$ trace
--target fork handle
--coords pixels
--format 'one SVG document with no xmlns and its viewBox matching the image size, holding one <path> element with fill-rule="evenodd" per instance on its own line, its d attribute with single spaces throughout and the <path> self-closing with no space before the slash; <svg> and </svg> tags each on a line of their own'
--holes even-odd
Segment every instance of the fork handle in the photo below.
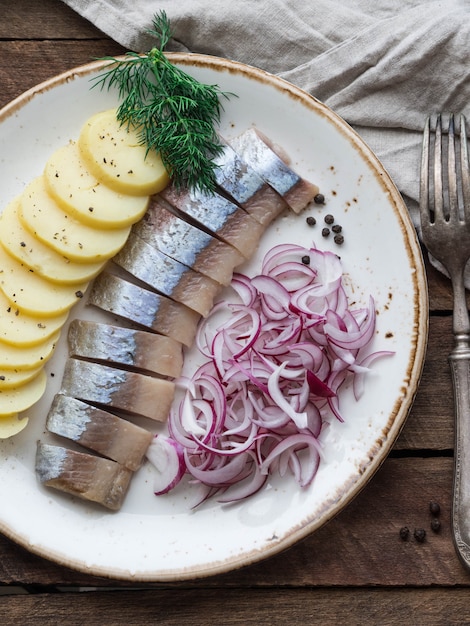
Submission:
<svg viewBox="0 0 470 626">
<path fill-rule="evenodd" d="M 453 503 L 452 518 L 454 545 L 461 560 L 466 567 L 470 568 L 470 349 L 467 335 L 456 336 L 456 345 L 449 357 L 449 362 L 452 375 L 455 409 L 455 434 Z"/>
</svg>

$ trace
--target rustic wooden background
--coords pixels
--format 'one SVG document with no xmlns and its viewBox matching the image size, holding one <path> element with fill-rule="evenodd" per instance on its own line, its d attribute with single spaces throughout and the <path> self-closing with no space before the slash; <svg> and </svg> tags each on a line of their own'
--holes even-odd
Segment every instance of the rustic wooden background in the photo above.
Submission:
<svg viewBox="0 0 470 626">
<path fill-rule="evenodd" d="M 32 555 L 0 535 L 0 623 L 5 624 L 175 624 L 461 624 L 470 623 L 470 576 L 457 559 L 452 542 L 450 524 L 453 452 L 453 420 L 452 391 L 446 356 L 451 348 L 451 295 L 449 281 L 428 267 L 431 318 L 429 348 L 420 389 L 408 420 L 391 454 L 369 484 L 345 511 L 315 534 L 276 557 L 241 570 L 193 582 L 137 586 L 91 577 L 65 568 Z M 43 80 L 102 55 L 122 53 L 122 48 L 57 0 L 2 0 L 0 7 L 0 107 Z M 431 532 L 429 501 L 440 503 L 441 532 Z M 412 537 L 415 528 L 426 528 L 426 540 L 420 543 Z M 408 525 L 412 533 L 409 541 L 400 540 L 399 529 Z M 1 502 L 0 506 L 14 506 L 14 502 Z"/>
</svg>

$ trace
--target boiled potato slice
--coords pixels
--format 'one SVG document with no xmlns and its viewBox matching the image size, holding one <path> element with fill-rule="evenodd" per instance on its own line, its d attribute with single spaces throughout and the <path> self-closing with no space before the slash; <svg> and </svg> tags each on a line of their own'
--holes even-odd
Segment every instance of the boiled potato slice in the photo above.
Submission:
<svg viewBox="0 0 470 626">
<path fill-rule="evenodd" d="M 45 390 L 47 379 L 44 369 L 41 369 L 40 373 L 34 378 L 23 385 L 10 389 L 0 389 L 0 416 L 5 415 L 10 415 L 16 413 L 20 413 L 29 408 L 41 398 Z"/>
<path fill-rule="evenodd" d="M 7 370 L 31 370 L 43 365 L 50 359 L 52 355 L 59 337 L 59 333 L 57 333 L 43 343 L 35 346 L 25 347 L 16 347 L 6 343 L 0 342 L 0 372 Z"/>
<path fill-rule="evenodd" d="M 76 143 L 71 142 L 55 152 L 46 164 L 44 175 L 48 191 L 67 213 L 88 226 L 100 228 L 121 228 L 131 225 L 141 219 L 145 212 L 148 204 L 148 196 L 131 196 L 120 193 L 107 186 L 90 173 L 83 160 Z"/>
<path fill-rule="evenodd" d="M 148 196 L 160 191 L 169 183 L 169 177 L 159 155 L 152 151 L 147 152 L 146 146 L 141 146 L 137 131 L 126 124 L 121 125 L 116 118 L 116 110 L 112 109 L 98 113 L 90 118 L 84 125 L 80 133 L 78 143 L 81 154 L 89 170 L 99 179 L 112 188 L 120 192 L 132 195 Z"/>
<path fill-rule="evenodd" d="M 27 314 L 42 317 L 57 316 L 69 310 L 83 295 L 89 283 L 84 283 L 76 285 L 59 285 L 46 280 L 17 261 L 6 252 L 0 244 L 0 287 L 13 306 L 17 306 L 19 310 Z"/>
<path fill-rule="evenodd" d="M 9 389 L 21 386 L 39 374 L 42 368 L 42 365 L 36 368 L 25 370 L 0 370 L 0 389 Z M 1 422 L 2 416 L 0 416 L 0 429 L 1 427 Z"/>
<path fill-rule="evenodd" d="M 43 176 L 33 179 L 20 197 L 19 217 L 24 227 L 34 236 L 57 252 L 73 261 L 81 263 L 93 263 L 102 262 L 115 255 L 124 246 L 130 231 L 130 227 L 110 230 L 100 230 L 87 226 L 76 220 L 62 210 L 52 197 L 48 194 Z"/>
<path fill-rule="evenodd" d="M 57 316 L 45 318 L 27 315 L 21 311 L 8 300 L 0 288 L 0 340 L 13 346 L 24 347 L 36 345 L 44 342 L 50 337 L 62 328 L 68 317 L 68 311 Z"/>
<path fill-rule="evenodd" d="M 11 437 L 17 434 L 23 430 L 27 425 L 29 420 L 27 417 L 20 419 L 18 413 L 8 414 L 0 415 L 0 439 L 6 439 Z"/>
<path fill-rule="evenodd" d="M 48 246 L 32 235 L 22 224 L 18 216 L 19 198 L 9 203 L 0 216 L 0 242 L 10 255 L 48 280 L 62 284 L 82 283 L 95 277 L 101 270 L 105 262 L 85 264 L 71 261 Z"/>
</svg>

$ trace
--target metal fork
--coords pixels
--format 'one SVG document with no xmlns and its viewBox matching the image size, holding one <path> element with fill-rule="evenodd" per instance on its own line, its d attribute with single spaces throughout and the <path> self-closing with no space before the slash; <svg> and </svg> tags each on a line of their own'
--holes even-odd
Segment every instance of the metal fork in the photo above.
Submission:
<svg viewBox="0 0 470 626">
<path fill-rule="evenodd" d="M 450 115 L 447 133 L 443 129 L 440 114 L 436 123 L 434 144 L 430 139 L 431 130 L 430 119 L 426 121 L 423 140 L 420 192 L 420 208 L 422 239 L 428 250 L 446 269 L 452 282 L 454 303 L 453 314 L 454 346 L 449 356 L 453 384 L 455 411 L 455 437 L 452 524 L 455 548 L 464 565 L 470 569 L 470 324 L 465 295 L 464 270 L 470 255 L 470 179 L 464 115 L 460 115 L 458 134 L 455 128 L 454 116 Z"/>
</svg>

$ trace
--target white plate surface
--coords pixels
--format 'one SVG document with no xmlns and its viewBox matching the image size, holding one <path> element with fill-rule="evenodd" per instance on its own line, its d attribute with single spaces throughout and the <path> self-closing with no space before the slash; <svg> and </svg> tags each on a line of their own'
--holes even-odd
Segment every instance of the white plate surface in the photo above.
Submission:
<svg viewBox="0 0 470 626">
<path fill-rule="evenodd" d="M 225 103 L 221 131 L 229 139 L 253 124 L 286 149 L 297 171 L 319 185 L 327 200 L 326 206 L 307 209 L 320 220 L 329 211 L 344 228 L 345 244 L 340 248 L 320 236 L 321 226 L 307 227 L 304 215 L 283 217 L 269 228 L 254 259 L 242 270 L 255 273 L 265 252 L 277 242 L 293 242 L 333 250 L 341 255 L 351 298 L 365 305 L 371 293 L 377 304 L 377 331 L 373 348 L 397 351 L 394 357 L 375 362 L 362 399 L 356 404 L 349 389 L 345 389 L 340 400 L 346 423 L 332 422 L 324 437 L 325 458 L 311 487 L 302 491 L 289 479 L 272 479 L 262 491 L 242 503 L 224 506 L 212 501 L 191 512 L 198 491 L 183 483 L 168 496 L 157 498 L 152 494 L 153 469 L 145 465 L 134 478 L 122 511 L 113 514 L 39 485 L 33 469 L 37 439 L 50 440 L 44 426 L 51 399 L 59 387 L 66 350 L 65 331 L 54 358 L 48 363 L 49 383 L 45 397 L 29 412 L 30 424 L 19 436 L 0 442 L 0 531 L 32 552 L 84 572 L 135 581 L 163 581 L 187 579 L 227 571 L 272 555 L 311 533 L 337 514 L 364 486 L 387 455 L 401 429 L 414 398 L 424 358 L 427 330 L 427 293 L 420 250 L 404 204 L 381 164 L 348 125 L 322 104 L 295 87 L 261 71 L 221 59 L 196 55 L 174 54 L 171 59 L 202 81 L 238 95 Z M 96 74 L 99 64 L 94 63 L 54 78 L 21 96 L 0 112 L 0 210 L 35 176 L 40 174 L 50 153 L 71 139 L 76 139 L 83 122 L 93 113 L 116 105 L 116 94 L 90 89 L 90 77 Z M 96 318 L 97 314 L 80 302 L 71 317 Z"/>
</svg>

